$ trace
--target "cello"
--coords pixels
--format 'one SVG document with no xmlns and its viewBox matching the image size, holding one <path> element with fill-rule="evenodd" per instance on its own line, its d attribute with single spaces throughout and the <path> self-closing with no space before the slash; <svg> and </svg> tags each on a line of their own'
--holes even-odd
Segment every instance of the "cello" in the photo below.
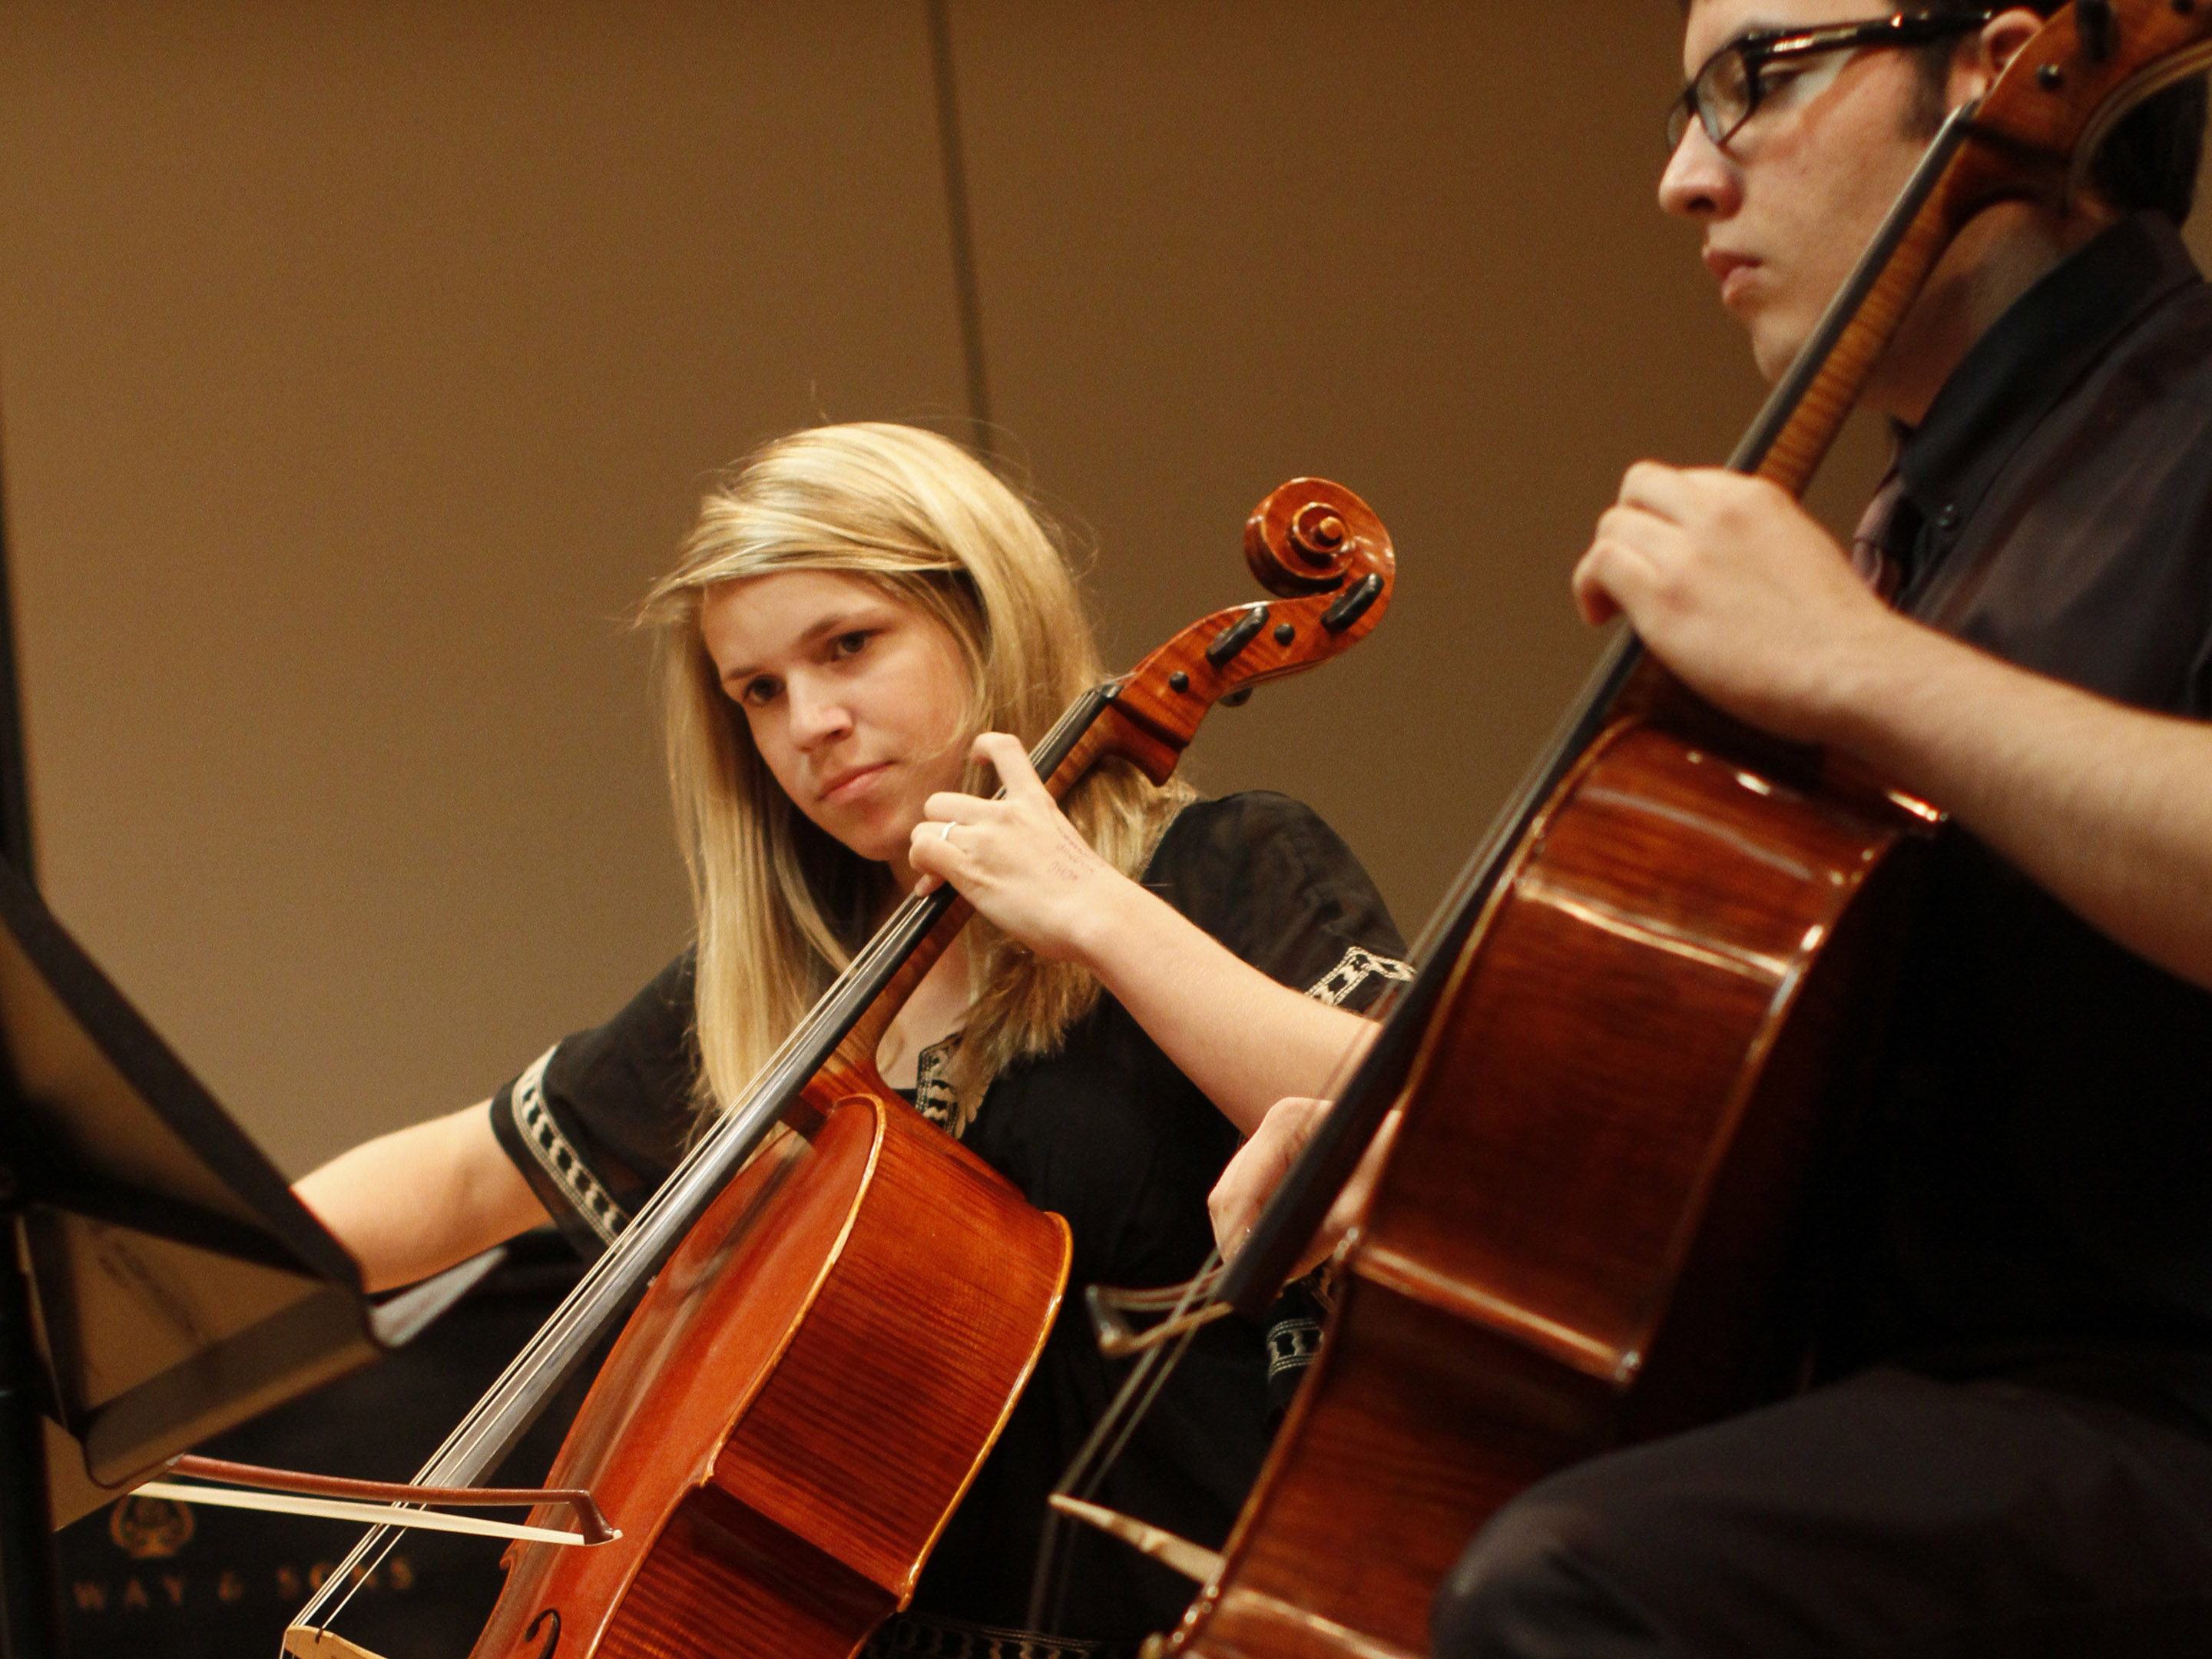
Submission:
<svg viewBox="0 0 2212 1659">
<path fill-rule="evenodd" d="M 1600 1451 L 1706 1423 L 1797 1386 L 1798 1321 L 1818 1265 L 1807 1216 L 1881 1010 L 1933 811 L 1837 761 L 1759 738 L 1698 703 L 1625 637 L 1474 860 L 1419 952 L 1419 975 L 1234 1267 L 1142 1340 L 1154 1343 L 1279 1284 L 1391 1105 L 1404 1116 L 1366 1212 L 1336 1260 L 1340 1289 L 1327 1339 L 1225 1551 L 1217 1559 L 1184 1554 L 1206 1586 L 1164 1650 L 1214 1656 L 1401 1656 L 1427 1651 L 1431 1596 L 1468 1539 L 1510 1498 L 1547 1474 Z M 1961 229 L 1994 204 L 2026 198 L 2065 208 L 2112 127 L 2142 100 L 2212 64 L 2212 24 L 2193 0 L 2108 0 L 2058 10 L 1978 102 L 1955 112 L 1731 465 L 1799 493 L 1937 262 Z"/>
<path fill-rule="evenodd" d="M 912 1595 L 924 1560 L 1003 1425 L 1055 1320 L 1068 1267 L 1068 1231 L 884 1085 L 873 1059 L 890 1020 L 972 914 L 951 887 L 901 903 L 759 1075 L 715 1123 L 416 1479 L 422 1488 L 465 1488 L 488 1474 L 611 1322 L 636 1303 L 556 1459 L 548 1487 L 589 1493 L 607 1526 L 598 1539 L 517 1542 L 499 1602 L 473 1650 L 479 1659 L 662 1654 L 849 1655 Z M 1389 606 L 1396 567 L 1387 532 L 1367 505 L 1336 484 L 1299 478 L 1262 501 L 1246 526 L 1246 562 L 1275 601 L 1235 607 L 1194 623 L 1125 677 L 1092 690 L 1063 715 L 1030 758 L 1055 796 L 1109 757 L 1164 782 L 1210 707 L 1332 659 L 1371 633 Z M 387 1528 L 363 1540 L 287 1632 L 288 1653 L 332 1659 L 359 1651 L 326 1626 L 391 1541 Z M 531 1516 L 539 1526 L 559 1517 L 550 1500 Z"/>
</svg>

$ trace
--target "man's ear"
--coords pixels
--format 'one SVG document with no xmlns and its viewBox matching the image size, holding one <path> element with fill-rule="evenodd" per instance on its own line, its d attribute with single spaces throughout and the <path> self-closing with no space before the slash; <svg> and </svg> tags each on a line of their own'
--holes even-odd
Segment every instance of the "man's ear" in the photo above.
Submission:
<svg viewBox="0 0 2212 1659">
<path fill-rule="evenodd" d="M 1986 92 L 2027 42 L 2042 28 L 2046 20 L 2030 7 L 2016 6 L 2002 11 L 1984 26 L 1967 50 L 1955 58 L 1948 90 L 1949 106 L 1954 107 Z"/>
</svg>

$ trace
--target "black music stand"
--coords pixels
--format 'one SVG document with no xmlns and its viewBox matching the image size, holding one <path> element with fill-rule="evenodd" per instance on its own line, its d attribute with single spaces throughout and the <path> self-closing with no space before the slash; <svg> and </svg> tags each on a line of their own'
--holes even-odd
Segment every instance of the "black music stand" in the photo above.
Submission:
<svg viewBox="0 0 2212 1659">
<path fill-rule="evenodd" d="M 497 1262 L 494 1251 L 379 1304 L 365 1300 L 354 1261 L 291 1194 L 286 1181 L 58 923 L 15 866 L 0 860 L 0 1210 L 12 1249 L 0 1266 L 0 1659 L 50 1659 L 61 1645 L 52 1529 L 113 1499 L 119 1489 L 206 1438 L 407 1342 Z"/>
</svg>

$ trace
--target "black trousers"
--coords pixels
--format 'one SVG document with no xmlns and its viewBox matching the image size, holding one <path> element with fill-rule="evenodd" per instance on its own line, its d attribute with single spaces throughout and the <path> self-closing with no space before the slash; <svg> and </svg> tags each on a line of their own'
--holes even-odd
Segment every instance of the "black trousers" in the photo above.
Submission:
<svg viewBox="0 0 2212 1659">
<path fill-rule="evenodd" d="M 1433 1631 L 1437 1659 L 2023 1659 L 2212 1656 L 2212 1443 L 2121 1407 L 2005 1382 L 1946 1383 L 1884 1369 L 1702 1431 L 1602 1456 L 1540 1483 L 1498 1513 L 1469 1546 L 1434 1602 Z"/>
</svg>

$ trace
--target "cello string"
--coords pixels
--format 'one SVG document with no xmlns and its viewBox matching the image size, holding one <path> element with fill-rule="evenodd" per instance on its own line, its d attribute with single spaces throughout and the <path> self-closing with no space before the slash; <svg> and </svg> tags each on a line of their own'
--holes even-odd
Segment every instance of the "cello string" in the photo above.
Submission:
<svg viewBox="0 0 2212 1659">
<path fill-rule="evenodd" d="M 1031 1630 L 1048 1634 L 1059 1620 L 1066 1586 L 1068 1518 L 1049 1509 L 1033 1570 L 1031 1591 L 1025 1621 Z M 1108 1408 L 1080 1447 L 1055 1487 L 1054 1495 L 1072 1494 L 1078 1484 L 1089 1480 L 1081 1494 L 1087 1498 L 1096 1495 L 1096 1480 L 1091 1479 L 1097 1452 L 1119 1420 L 1127 1415 L 1127 1405 L 1161 1363 L 1164 1351 L 1157 1348 L 1143 1352 Z"/>
<path fill-rule="evenodd" d="M 788 1093 L 793 1064 L 804 1060 L 809 1077 L 820 1065 L 819 1051 L 828 1043 L 828 1033 L 848 1026 L 878 990 L 868 981 L 893 959 L 904 960 L 948 905 L 933 895 L 906 900 L 847 969 L 831 994 L 806 1015 L 742 1097 L 719 1116 L 716 1123 L 685 1158 L 629 1230 L 634 1232 L 678 1206 L 684 1178 L 717 1160 L 746 1130 L 746 1109 L 764 1098 L 780 1099 Z M 1041 765 L 1056 760 L 1096 716 L 1096 710 L 1079 701 L 1040 744 L 1036 759 Z M 574 1304 L 555 1316 L 562 1330 L 587 1311 Z M 616 1252 L 610 1251 L 593 1265 L 594 1275 L 612 1271 Z"/>
<path fill-rule="evenodd" d="M 757 1077 L 682 1159 L 615 1243 L 592 1262 L 577 1285 L 415 1476 L 418 1484 L 468 1483 L 507 1454 L 641 1280 L 661 1265 L 654 1257 L 672 1250 L 721 1187 L 775 1127 L 788 1103 L 819 1067 L 957 896 L 949 884 L 901 903 L 779 1048 Z M 334 1618 L 398 1540 L 395 1528 L 376 1526 L 367 1532 L 301 1611 L 301 1624 Z M 1040 776 L 1049 779 L 1109 702 L 1116 681 L 1095 688 L 1065 711 L 1030 757 Z"/>
<path fill-rule="evenodd" d="M 778 1051 L 759 1078 L 684 1160 L 625 1233 L 625 1243 L 603 1254 L 545 1326 L 541 1327 L 486 1395 L 467 1413 L 416 1478 L 418 1482 L 442 1481 L 472 1463 L 489 1462 L 483 1449 L 495 1431 L 495 1420 L 530 1389 L 544 1387 L 555 1356 L 565 1347 L 586 1347 L 575 1340 L 581 1328 L 603 1324 L 611 1282 L 625 1273 L 692 1187 L 706 1167 L 723 1159 L 734 1139 L 744 1132 L 744 1109 L 769 1093 L 788 1094 L 784 1079 L 799 1051 L 817 1049 L 829 1021 L 817 1007 Z M 301 1624 L 335 1617 L 397 1540 L 387 1528 L 371 1528 L 302 1612 Z M 929 901 L 908 900 L 878 935 L 908 933 Z M 847 970 L 848 978 L 882 963 L 878 951 Z"/>
<path fill-rule="evenodd" d="M 1177 1369 L 1198 1333 L 1192 1326 L 1170 1344 L 1145 1352 L 1085 1449 L 1093 1451 L 1093 1467 L 1085 1475 L 1079 1495 L 1087 1501 L 1096 1498 L 1103 1481 Z M 1032 1588 L 1031 1627 L 1049 1632 L 1061 1621 L 1073 1569 L 1073 1552 L 1066 1540 L 1076 1535 L 1072 1521 L 1053 1511 L 1054 1520 L 1068 1522 L 1067 1528 L 1054 1534 L 1048 1527 Z M 1049 1623 L 1040 1625 L 1035 1622 L 1048 1577 L 1052 1581 Z M 1112 1431 L 1110 1444 L 1100 1444 L 1109 1430 Z M 1061 1491 L 1066 1492 L 1072 1481 L 1064 1475 Z"/>
<path fill-rule="evenodd" d="M 531 1389 L 551 1389 L 545 1380 L 561 1351 L 588 1347 L 576 1340 L 582 1328 L 603 1324 L 608 1302 L 621 1300 L 614 1283 L 666 1227 L 665 1218 L 678 1207 L 708 1166 L 725 1159 L 733 1139 L 745 1132 L 745 1109 L 768 1093 L 787 1094 L 785 1078 L 799 1051 L 818 1049 L 826 1023 L 817 1010 L 782 1046 L 757 1081 L 679 1164 L 662 1189 L 626 1230 L 624 1243 L 602 1255 L 545 1326 L 540 1328 L 488 1393 L 465 1417 L 416 1479 L 420 1482 L 441 1481 L 471 1464 L 493 1461 L 483 1449 L 496 1432 L 496 1420 Z M 336 1617 L 373 1567 L 372 1551 L 379 1562 L 395 1541 L 387 1528 L 368 1532 L 301 1615 L 301 1623 Z M 908 901 L 881 933 L 908 933 L 927 902 Z M 862 973 L 882 959 L 879 953 L 847 972 Z"/>
<path fill-rule="evenodd" d="M 1174 1373 L 1197 1334 L 1197 1327 L 1188 1328 L 1173 1343 L 1151 1352 L 1160 1358 L 1141 1397 L 1115 1431 L 1111 1445 L 1103 1449 L 1096 1468 L 1086 1476 L 1080 1496 L 1088 1500 L 1095 1498 L 1103 1480 Z"/>
<path fill-rule="evenodd" d="M 322 1618 L 322 1625 L 314 1625 L 310 1616 L 313 1603 L 294 1622 L 320 1630 L 335 1621 L 358 1591 L 380 1567 L 401 1539 L 399 1528 L 387 1523 L 378 1523 L 325 1581 L 325 1590 L 343 1579 L 343 1589 Z M 356 1559 L 369 1553 L 374 1543 L 374 1559 Z"/>
<path fill-rule="evenodd" d="M 1091 1499 L 1182 1361 L 1198 1330 L 1194 1323 L 1170 1343 L 1146 1349 L 1054 1489 L 1056 1494 Z M 1031 1629 L 1048 1631 L 1060 1621 L 1072 1568 L 1073 1551 L 1067 1547 L 1067 1518 L 1049 1510 L 1033 1573 L 1028 1618 Z M 1185 1283 L 1170 1320 L 1185 1316 L 1219 1258 L 1218 1249 L 1198 1275 Z"/>
</svg>

